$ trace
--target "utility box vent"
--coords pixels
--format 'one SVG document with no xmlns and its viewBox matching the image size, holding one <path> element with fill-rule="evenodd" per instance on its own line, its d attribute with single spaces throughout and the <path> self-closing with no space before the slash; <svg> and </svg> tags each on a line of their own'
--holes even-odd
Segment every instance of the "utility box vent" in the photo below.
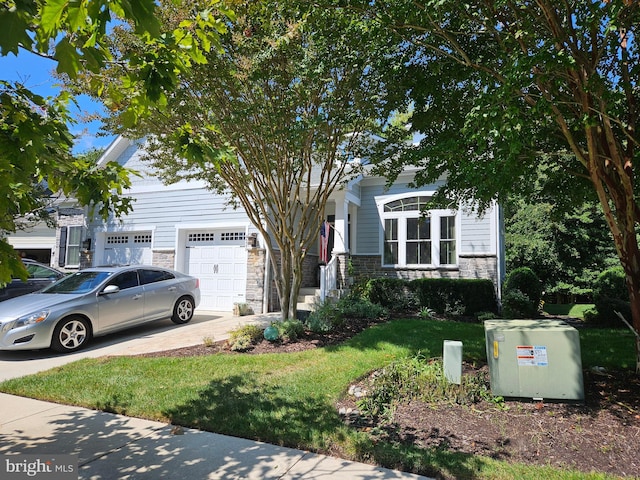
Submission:
<svg viewBox="0 0 640 480">
<path fill-rule="evenodd" d="M 507 397 L 520 397 L 536 399 L 584 400 L 584 394 L 580 342 L 577 330 L 564 322 L 553 320 L 491 320 L 484 323 L 491 389 L 493 395 Z"/>
</svg>

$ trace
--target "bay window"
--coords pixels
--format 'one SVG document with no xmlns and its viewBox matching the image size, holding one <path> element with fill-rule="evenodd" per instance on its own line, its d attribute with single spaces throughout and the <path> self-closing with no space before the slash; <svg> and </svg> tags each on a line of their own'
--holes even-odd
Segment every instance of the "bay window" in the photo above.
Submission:
<svg viewBox="0 0 640 480">
<path fill-rule="evenodd" d="M 449 210 L 440 210 L 422 211 L 431 197 L 425 196 L 413 196 L 390 201 L 383 204 L 380 213 L 383 220 L 382 224 L 384 228 L 383 241 L 383 265 L 403 267 L 450 266 L 457 264 L 456 248 L 457 236 L 457 216 L 455 211 Z"/>
</svg>

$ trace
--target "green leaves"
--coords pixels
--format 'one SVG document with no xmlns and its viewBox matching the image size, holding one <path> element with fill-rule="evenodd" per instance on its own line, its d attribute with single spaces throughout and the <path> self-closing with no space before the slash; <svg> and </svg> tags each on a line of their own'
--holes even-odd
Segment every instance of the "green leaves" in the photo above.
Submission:
<svg viewBox="0 0 640 480">
<path fill-rule="evenodd" d="M 43 36 L 47 38 L 52 38 L 61 28 L 66 15 L 68 0 L 49 0 L 41 7 L 40 18 L 40 25 Z M 73 25 L 74 29 L 80 29 L 78 24 Z"/>
<path fill-rule="evenodd" d="M 0 236 L 15 232 L 27 218 L 34 222 L 47 219 L 46 211 L 51 201 L 51 190 L 76 198 L 82 204 L 96 208 L 103 219 L 112 214 L 118 215 L 131 211 L 131 199 L 123 196 L 123 191 L 130 185 L 129 172 L 116 163 L 97 166 L 94 160 L 75 158 L 71 155 L 73 139 L 68 126 L 71 122 L 67 104 L 71 97 L 66 93 L 46 99 L 17 84 L 11 84 L 0 79 Z M 188 48 L 162 38 L 154 0 L 3 0 L 0 12 L 0 55 L 19 54 L 21 48 L 51 59 L 58 73 L 73 79 L 88 71 L 97 72 L 113 58 L 105 35 L 115 22 L 129 22 L 145 49 L 146 56 L 137 65 L 134 58 L 123 58 L 124 62 L 140 67 L 124 73 L 123 78 L 130 77 L 130 84 L 143 85 L 132 104 L 131 123 L 136 122 L 152 103 L 166 104 L 166 94 L 177 83 L 176 73 L 187 68 L 193 58 L 201 59 L 201 53 L 192 45 Z M 10 245 L 0 239 L 0 283 L 8 281 L 12 271 L 25 274 Z M 210 16 L 205 16 L 193 30 L 210 28 L 216 31 L 220 28 Z M 127 93 L 113 89 L 114 101 L 119 102 Z M 98 84 L 95 91 L 103 91 Z"/>
<path fill-rule="evenodd" d="M 55 48 L 55 56 L 58 60 L 56 70 L 59 74 L 66 73 L 73 77 L 75 77 L 81 66 L 80 59 L 76 53 L 75 47 L 69 42 L 68 38 L 64 37 L 58 42 Z"/>
<path fill-rule="evenodd" d="M 149 35 L 153 38 L 160 36 L 160 24 L 155 14 L 155 10 L 156 6 L 154 1 L 126 0 L 122 0 L 117 2 L 111 2 L 110 7 L 115 14 L 121 18 L 132 20 L 135 27 L 135 33 L 142 35 Z"/>
<path fill-rule="evenodd" d="M 32 39 L 29 34 L 30 27 L 28 9 L 25 11 L 21 9 L 20 2 L 8 2 L 7 7 L 0 10 L 0 55 L 6 55 L 10 53 L 17 55 L 20 45 L 30 49 L 32 43 Z M 33 2 L 23 2 L 31 4 Z"/>
<path fill-rule="evenodd" d="M 266 244 L 283 252 L 282 283 L 279 287 L 287 312 L 293 287 L 289 280 L 301 270 L 298 264 L 317 237 L 320 214 L 333 190 L 357 172 L 351 160 L 372 129 L 387 122 L 391 112 L 390 103 L 385 102 L 385 91 L 389 86 L 385 75 L 397 50 L 393 41 L 386 41 L 377 24 L 340 8 L 318 7 L 309 1 L 235 2 L 236 14 L 222 8 L 222 2 L 202 2 L 196 16 L 190 5 L 177 6 L 165 1 L 159 11 L 164 27 L 161 39 L 167 48 L 148 51 L 148 46 L 125 30 L 115 33 L 113 50 L 121 53 L 130 74 L 123 84 L 117 64 L 104 73 L 106 91 L 117 90 L 129 92 L 113 104 L 112 124 L 132 138 L 148 136 L 149 156 L 167 181 L 199 179 L 214 191 L 232 192 L 256 226 L 273 239 Z M 159 102 L 146 102 L 143 93 L 151 87 Z M 164 65 L 174 66 L 173 70 L 164 69 Z M 178 57 L 183 63 L 170 61 Z"/>
</svg>

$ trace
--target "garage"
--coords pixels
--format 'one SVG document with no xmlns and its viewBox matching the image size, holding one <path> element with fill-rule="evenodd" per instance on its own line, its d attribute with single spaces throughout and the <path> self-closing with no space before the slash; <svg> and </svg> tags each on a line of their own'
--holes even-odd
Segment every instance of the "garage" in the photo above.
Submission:
<svg viewBox="0 0 640 480">
<path fill-rule="evenodd" d="M 208 231 L 195 231 L 187 233 L 185 264 L 187 268 L 187 273 L 198 278 L 200 282 L 201 298 L 200 309 L 207 310 L 231 312 L 234 304 L 246 301 L 247 263 L 246 234 L 244 229 L 221 229 Z"/>
<path fill-rule="evenodd" d="M 152 231 L 140 231 L 138 232 L 126 232 L 110 233 L 106 234 L 102 264 L 109 265 L 144 264 L 152 265 Z"/>
</svg>

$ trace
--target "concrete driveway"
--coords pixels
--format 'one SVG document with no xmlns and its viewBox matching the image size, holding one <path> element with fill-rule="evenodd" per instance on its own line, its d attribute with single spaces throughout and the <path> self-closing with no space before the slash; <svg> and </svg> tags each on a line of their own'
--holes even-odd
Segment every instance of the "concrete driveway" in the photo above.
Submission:
<svg viewBox="0 0 640 480">
<path fill-rule="evenodd" d="M 105 336 L 92 339 L 86 348 L 71 354 L 61 354 L 48 350 L 22 351 L 0 351 L 0 381 L 35 373 L 69 363 L 84 358 L 92 358 L 104 356 L 131 355 L 146 353 L 202 344 L 207 337 L 216 341 L 227 339 L 230 331 L 245 324 L 256 323 L 266 326 L 281 317 L 279 313 L 238 317 L 234 317 L 231 313 L 217 312 L 197 311 L 189 324 L 176 325 L 169 319 L 161 320 Z"/>
</svg>

